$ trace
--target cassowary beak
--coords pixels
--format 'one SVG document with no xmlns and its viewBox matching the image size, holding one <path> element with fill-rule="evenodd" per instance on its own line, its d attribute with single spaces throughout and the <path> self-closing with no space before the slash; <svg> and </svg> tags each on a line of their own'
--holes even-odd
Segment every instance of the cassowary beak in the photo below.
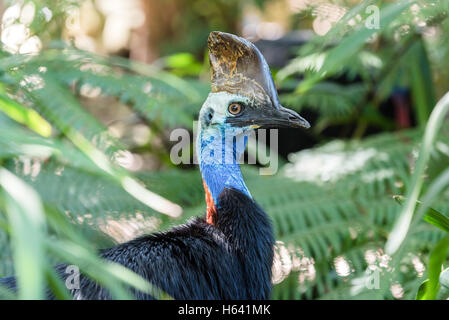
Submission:
<svg viewBox="0 0 449 320">
<path fill-rule="evenodd" d="M 252 126 L 255 128 L 264 128 L 268 129 L 273 128 L 310 128 L 310 124 L 296 112 L 280 105 L 278 108 L 247 108 L 241 116 L 227 119 L 227 122 L 236 127 Z"/>
<path fill-rule="evenodd" d="M 274 109 L 272 113 L 267 115 L 263 114 L 258 120 L 258 117 L 254 117 L 254 124 L 258 125 L 262 128 L 302 128 L 310 128 L 309 122 L 299 115 L 299 114 L 292 110 L 284 107 L 280 105 L 278 109 Z"/>
<path fill-rule="evenodd" d="M 309 128 L 310 124 L 296 112 L 280 105 L 278 96 L 270 70 L 263 56 L 257 48 L 250 42 L 245 39 L 227 33 L 214 31 L 209 34 L 208 45 L 210 53 L 212 92 L 226 92 L 243 96 L 249 99 L 250 105 L 245 108 L 241 115 L 227 119 L 227 122 L 237 127 L 250 126 L 268 128 L 279 128 L 283 127 L 304 128 Z"/>
</svg>

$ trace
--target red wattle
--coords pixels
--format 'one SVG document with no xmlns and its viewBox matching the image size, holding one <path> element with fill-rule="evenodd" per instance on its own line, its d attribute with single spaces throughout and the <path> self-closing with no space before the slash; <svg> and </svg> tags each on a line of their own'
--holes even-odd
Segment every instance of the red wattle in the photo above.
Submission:
<svg viewBox="0 0 449 320">
<path fill-rule="evenodd" d="M 205 181 L 203 179 L 203 184 L 205 191 L 205 196 L 207 207 L 207 209 L 206 222 L 212 225 L 214 225 L 215 224 L 216 210 L 215 204 L 212 196 L 209 190 Z"/>
</svg>

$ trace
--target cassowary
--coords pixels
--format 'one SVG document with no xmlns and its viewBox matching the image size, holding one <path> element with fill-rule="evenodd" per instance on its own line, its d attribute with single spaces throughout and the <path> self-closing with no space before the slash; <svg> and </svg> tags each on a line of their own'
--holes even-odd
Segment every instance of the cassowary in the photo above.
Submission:
<svg viewBox="0 0 449 320">
<path fill-rule="evenodd" d="M 244 151 L 248 133 L 257 128 L 298 127 L 309 127 L 309 123 L 295 112 L 281 106 L 267 63 L 257 48 L 247 40 L 222 32 L 212 32 L 208 39 L 211 69 L 211 91 L 200 110 L 197 140 L 197 153 L 206 196 L 207 208 L 206 216 L 193 219 L 168 231 L 144 236 L 108 249 L 101 250 L 100 255 L 107 260 L 121 264 L 140 275 L 175 299 L 268 299 L 271 291 L 271 272 L 274 240 L 271 224 L 267 215 L 253 199 L 244 182 L 238 162 Z M 109 292 L 85 276 L 81 276 L 80 288 L 71 290 L 74 299 L 111 299 Z M 16 284 L 14 277 L 1 279 L 0 283 L 14 289 Z M 134 290 L 132 292 L 137 299 L 153 299 L 148 295 Z M 61 277 L 66 278 L 65 265 L 58 265 L 57 270 Z"/>
</svg>

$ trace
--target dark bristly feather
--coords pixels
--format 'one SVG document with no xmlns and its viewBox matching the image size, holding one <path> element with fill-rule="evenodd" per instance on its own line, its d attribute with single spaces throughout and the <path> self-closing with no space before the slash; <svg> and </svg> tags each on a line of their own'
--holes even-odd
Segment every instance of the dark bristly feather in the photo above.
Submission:
<svg viewBox="0 0 449 320">
<path fill-rule="evenodd" d="M 100 255 L 110 261 L 116 262 L 134 271 L 171 296 L 176 299 L 268 299 L 271 288 L 271 269 L 274 239 L 269 218 L 261 208 L 250 198 L 236 190 L 226 189 L 221 196 L 215 225 L 207 224 L 204 218 L 195 218 L 168 231 L 149 235 L 101 251 Z M 108 291 L 86 277 L 81 276 L 80 289 L 72 291 L 74 299 L 111 299 Z M 14 277 L 0 279 L 0 284 L 15 290 L 16 284 Z M 137 299 L 154 299 L 150 295 L 131 290 Z M 65 279 L 65 265 L 58 265 L 56 268 L 61 278 Z M 48 298 L 54 298 L 50 292 Z"/>
</svg>

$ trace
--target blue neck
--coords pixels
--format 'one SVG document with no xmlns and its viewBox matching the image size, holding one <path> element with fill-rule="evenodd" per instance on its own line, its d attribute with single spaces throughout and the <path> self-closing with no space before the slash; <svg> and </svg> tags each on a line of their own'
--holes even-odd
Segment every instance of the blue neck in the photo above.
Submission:
<svg viewBox="0 0 449 320">
<path fill-rule="evenodd" d="M 251 196 L 244 182 L 238 161 L 243 153 L 247 142 L 247 136 L 243 134 L 235 136 L 229 132 L 225 135 L 225 130 L 216 130 L 200 131 L 198 135 L 197 146 L 200 168 L 204 182 L 210 192 L 216 206 L 219 205 L 218 200 L 221 193 L 225 188 L 231 188 L 239 191 L 250 197 Z"/>
</svg>

